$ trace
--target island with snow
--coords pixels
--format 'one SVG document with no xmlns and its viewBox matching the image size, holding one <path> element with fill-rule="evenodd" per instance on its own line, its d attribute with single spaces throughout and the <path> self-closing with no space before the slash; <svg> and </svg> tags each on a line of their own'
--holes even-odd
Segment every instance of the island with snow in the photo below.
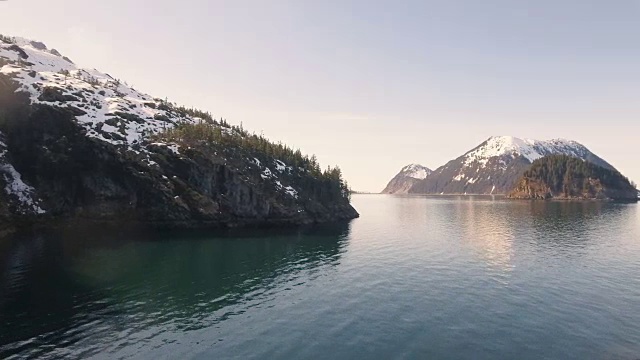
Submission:
<svg viewBox="0 0 640 360">
<path fill-rule="evenodd" d="M 153 226 L 182 228 L 257 225 L 304 224 L 356 218 L 358 214 L 350 204 L 350 191 L 338 167 L 322 170 L 314 157 L 306 156 L 293 149 L 214 118 L 207 112 L 181 106 L 143 93 L 112 76 L 93 69 L 84 69 L 42 43 L 20 38 L 0 36 L 0 190 L 0 224 L 14 224 L 18 222 L 81 220 L 140 223 Z"/>
</svg>

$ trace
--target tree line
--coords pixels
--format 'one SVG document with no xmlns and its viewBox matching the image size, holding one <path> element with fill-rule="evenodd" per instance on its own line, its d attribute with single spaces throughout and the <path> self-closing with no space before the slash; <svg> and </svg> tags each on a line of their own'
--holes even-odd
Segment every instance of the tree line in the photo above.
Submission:
<svg viewBox="0 0 640 360">
<path fill-rule="evenodd" d="M 617 171 L 598 166 L 590 162 L 580 159 L 565 155 L 551 155 L 534 161 L 532 165 L 524 174 L 525 178 L 537 179 L 543 181 L 555 192 L 569 193 L 573 190 L 591 191 L 592 182 L 588 180 L 599 180 L 602 185 L 609 188 L 622 189 L 636 188 L 634 184 L 627 178 Z"/>
<path fill-rule="evenodd" d="M 251 133 L 244 129 L 242 125 L 231 125 L 224 119 L 219 120 L 212 118 L 210 114 L 193 108 L 175 107 L 164 101 L 161 105 L 182 116 L 196 117 L 203 120 L 195 123 L 189 122 L 180 122 L 175 127 L 167 129 L 157 135 L 152 135 L 152 139 L 191 145 L 203 145 L 218 149 L 227 153 L 242 150 L 248 155 L 259 159 L 266 164 L 276 159 L 281 161 L 290 167 L 291 173 L 300 176 L 291 178 L 299 187 L 304 188 L 314 197 L 320 199 L 329 199 L 350 198 L 350 189 L 342 174 L 341 170 L 338 166 L 322 169 L 315 155 L 308 156 L 300 151 L 280 142 L 273 142 L 261 134 Z"/>
</svg>

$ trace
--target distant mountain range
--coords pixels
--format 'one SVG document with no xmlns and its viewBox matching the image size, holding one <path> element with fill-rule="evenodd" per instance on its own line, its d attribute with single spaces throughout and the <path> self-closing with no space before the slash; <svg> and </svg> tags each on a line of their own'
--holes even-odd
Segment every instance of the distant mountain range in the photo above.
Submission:
<svg viewBox="0 0 640 360">
<path fill-rule="evenodd" d="M 424 166 L 417 164 L 411 164 L 402 168 L 398 174 L 390 181 L 382 192 L 386 194 L 399 194 L 406 193 L 418 182 L 425 179 L 428 175 L 432 174 L 432 170 Z"/>
<path fill-rule="evenodd" d="M 448 162 L 435 170 L 422 179 L 400 181 L 407 178 L 402 171 L 392 179 L 382 193 L 462 194 L 505 194 L 511 191 L 516 182 L 532 164 L 536 160 L 549 155 L 565 155 L 583 160 L 607 169 L 615 170 L 610 164 L 593 153 L 583 145 L 575 141 L 570 140 L 558 139 L 544 141 L 529 139 L 523 139 L 510 136 L 494 136 L 457 158 Z"/>
</svg>

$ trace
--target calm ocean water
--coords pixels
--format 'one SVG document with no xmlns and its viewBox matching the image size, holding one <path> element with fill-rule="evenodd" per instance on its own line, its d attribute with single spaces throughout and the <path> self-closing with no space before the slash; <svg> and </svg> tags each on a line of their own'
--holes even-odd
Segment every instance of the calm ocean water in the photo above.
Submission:
<svg viewBox="0 0 640 360">
<path fill-rule="evenodd" d="M 517 202 L 488 197 L 401 197 L 357 194 L 352 200 L 362 217 L 347 224 L 297 230 L 249 231 L 220 234 L 105 234 L 98 229 L 65 233 L 23 234 L 0 241 L 0 358 L 30 358 L 259 359 L 640 359 L 640 210 L 637 204 L 536 202 Z"/>
</svg>

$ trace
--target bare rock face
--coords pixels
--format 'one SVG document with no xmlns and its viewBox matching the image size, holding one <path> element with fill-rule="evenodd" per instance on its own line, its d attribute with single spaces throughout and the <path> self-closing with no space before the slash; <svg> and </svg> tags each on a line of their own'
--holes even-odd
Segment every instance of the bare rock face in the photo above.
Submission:
<svg viewBox="0 0 640 360">
<path fill-rule="evenodd" d="M 47 50 L 47 48 L 45 44 L 41 42 L 35 41 L 31 41 L 30 43 L 35 49 L 42 50 Z"/>
<path fill-rule="evenodd" d="M 79 99 L 72 95 L 64 94 L 62 89 L 54 87 L 44 87 L 42 92 L 38 98 L 38 100 L 45 102 L 60 102 L 75 101 Z"/>
<path fill-rule="evenodd" d="M 425 179 L 433 171 L 426 167 L 418 164 L 411 164 L 402 168 L 398 174 L 390 181 L 382 192 L 384 194 L 404 194 L 408 193 L 412 186 L 421 180 Z"/>
</svg>

